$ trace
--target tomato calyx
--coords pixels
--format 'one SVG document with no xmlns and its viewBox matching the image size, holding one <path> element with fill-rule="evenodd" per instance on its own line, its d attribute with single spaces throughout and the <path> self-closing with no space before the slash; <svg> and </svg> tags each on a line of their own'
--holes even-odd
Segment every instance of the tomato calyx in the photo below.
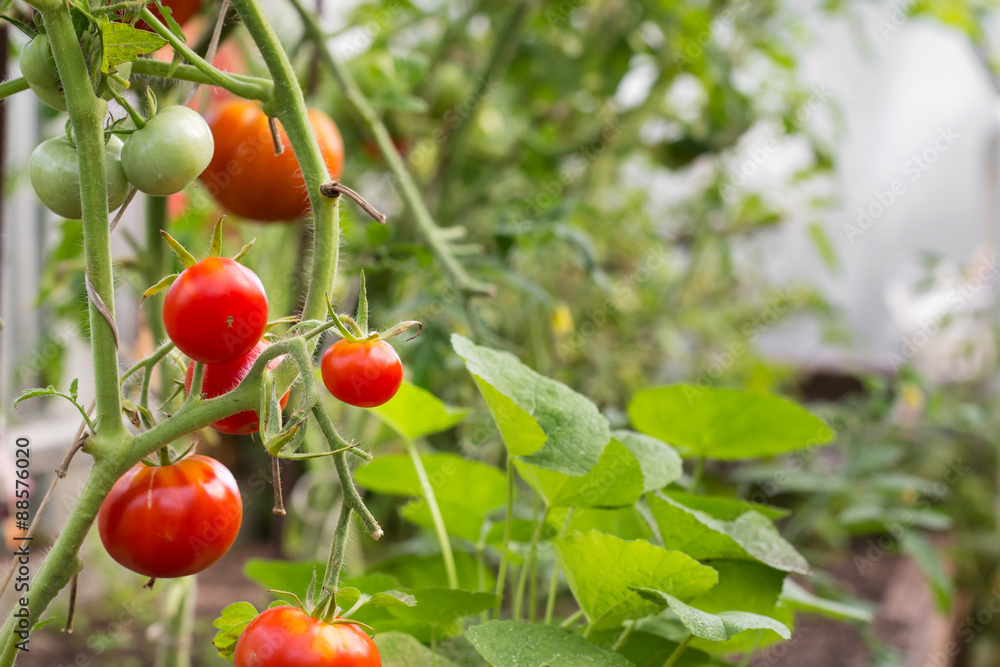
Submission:
<svg viewBox="0 0 1000 667">
<path fill-rule="evenodd" d="M 350 315 L 336 313 L 328 294 L 327 299 L 328 313 L 340 336 L 345 340 L 356 343 L 369 343 L 390 338 L 402 334 L 413 327 L 417 326 L 417 333 L 405 340 L 409 341 L 417 337 L 422 331 L 422 323 L 418 321 L 403 321 L 382 332 L 368 332 L 368 303 L 366 291 L 366 281 L 364 271 L 361 270 L 360 289 L 357 314 L 353 319 Z"/>
<path fill-rule="evenodd" d="M 199 262 L 184 246 L 163 229 L 161 235 L 174 254 L 187 270 Z M 140 306 L 148 298 L 169 288 L 179 277 L 179 272 L 165 277 L 154 285 L 145 290 L 140 301 Z M 208 257 L 222 257 L 222 226 L 225 216 L 221 216 L 215 225 Z M 239 264 L 255 243 L 257 238 L 253 238 L 235 255 L 231 259 Z M 271 326 L 275 325 L 281 321 L 275 321 Z"/>
<path fill-rule="evenodd" d="M 356 620 L 346 617 L 355 609 L 340 610 L 336 600 L 337 589 L 326 588 L 327 582 L 323 582 L 323 588 L 317 592 L 317 573 L 314 567 L 312 578 L 306 592 L 306 598 L 305 603 L 296 593 L 274 589 L 268 591 L 273 594 L 286 596 L 293 601 L 292 605 L 310 617 L 328 625 L 356 625 L 364 629 L 369 636 L 374 637 L 375 631 L 371 626 Z"/>
</svg>

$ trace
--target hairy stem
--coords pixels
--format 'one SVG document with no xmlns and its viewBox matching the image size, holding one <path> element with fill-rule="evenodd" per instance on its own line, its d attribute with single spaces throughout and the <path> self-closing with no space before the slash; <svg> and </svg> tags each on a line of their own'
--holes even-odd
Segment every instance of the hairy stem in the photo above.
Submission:
<svg viewBox="0 0 1000 667">
<path fill-rule="evenodd" d="M 22 77 L 11 79 L 0 83 L 0 100 L 14 94 L 27 90 L 29 87 L 27 81 Z"/>
<path fill-rule="evenodd" d="M 412 213 L 420 231 L 447 275 L 452 279 L 459 290 L 468 295 L 493 295 L 493 287 L 472 278 L 456 258 L 441 227 L 435 222 L 387 129 L 360 89 L 346 65 L 336 60 L 328 48 L 324 32 L 316 17 L 306 9 L 300 0 L 290 0 L 303 21 L 307 36 L 314 42 L 321 59 L 344 91 L 345 99 L 373 137 L 400 188 L 402 196 Z"/>
<path fill-rule="evenodd" d="M 332 290 L 336 274 L 339 255 L 340 234 L 337 199 L 332 201 L 320 193 L 320 186 L 330 178 L 320 147 L 308 119 L 306 103 L 291 63 L 269 21 L 256 0 L 232 0 L 234 5 L 257 46 L 274 81 L 273 103 L 299 163 L 306 185 L 313 212 L 312 239 L 313 245 L 308 270 L 310 282 L 302 312 L 302 320 L 323 318 L 326 311 L 326 297 Z"/>
<path fill-rule="evenodd" d="M 42 12 L 52 50 L 64 89 L 81 173 L 88 177 L 81 179 L 81 192 L 86 272 L 94 291 L 106 307 L 108 316 L 114 316 L 114 291 L 105 169 L 105 147 L 103 124 L 107 105 L 95 95 L 82 52 L 79 47 L 68 4 L 56 3 L 52 8 Z M 125 433 L 119 391 L 117 338 L 112 321 L 108 321 L 91 299 L 90 308 L 90 328 L 95 374 L 97 434 L 111 436 Z"/>
</svg>

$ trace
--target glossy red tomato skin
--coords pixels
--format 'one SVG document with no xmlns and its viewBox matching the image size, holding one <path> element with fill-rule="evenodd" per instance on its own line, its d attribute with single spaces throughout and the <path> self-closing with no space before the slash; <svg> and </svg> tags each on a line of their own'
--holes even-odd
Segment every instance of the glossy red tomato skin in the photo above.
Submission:
<svg viewBox="0 0 1000 667">
<path fill-rule="evenodd" d="M 381 667 L 382 663 L 377 647 L 361 627 L 348 624 L 329 625 L 313 618 L 296 608 L 285 606 L 268 609 L 263 612 L 250 623 L 239 638 L 235 651 L 234 667 Z"/>
<path fill-rule="evenodd" d="M 205 570 L 225 554 L 238 536 L 242 519 L 242 501 L 236 481 L 228 469 L 216 460 L 200 455 L 191 455 L 169 466 L 135 466 L 116 483 L 100 509 L 98 516 L 99 533 L 107 551 L 120 565 L 145 576 L 163 578 L 187 576 Z"/>
<path fill-rule="evenodd" d="M 402 383 L 403 370 L 400 358 L 391 345 L 384 341 L 356 342 L 340 340 L 325 351 L 321 361 L 321 370 L 324 383 L 332 395 L 343 402 L 359 407 L 367 408 L 376 407 L 387 402 L 395 395 Z"/>
<path fill-rule="evenodd" d="M 268 305 L 263 285 L 254 272 L 231 259 L 222 257 L 209 257 L 184 270 L 168 290 L 164 299 L 163 314 L 164 324 L 169 337 L 184 354 L 194 360 L 209 364 L 224 364 L 240 360 L 259 342 L 267 325 Z"/>
<path fill-rule="evenodd" d="M 246 377 L 258 356 L 265 350 L 268 344 L 262 340 L 243 357 L 236 361 L 225 364 L 206 365 L 203 378 L 202 393 L 209 399 L 225 394 L 235 388 Z M 211 428 L 223 433 L 234 435 L 252 434 L 259 431 L 259 418 L 257 412 L 251 410 L 241 412 L 211 424 Z M 195 363 L 190 362 L 185 373 L 185 393 L 189 395 L 192 383 Z M 273 369 L 281 363 L 280 357 L 269 362 L 268 367 Z M 280 400 L 280 404 L 283 409 L 289 398 L 290 390 Z"/>
<path fill-rule="evenodd" d="M 284 129 L 278 128 L 285 150 L 281 155 L 275 155 L 267 117 L 259 103 L 240 100 L 233 100 L 209 111 L 206 116 L 213 133 L 215 148 L 213 159 L 201 177 L 207 189 L 224 208 L 246 219 L 265 222 L 290 221 L 305 217 L 311 209 L 303 176 Z M 335 123 L 323 112 L 310 108 L 308 115 L 331 178 L 338 179 L 343 169 L 344 153 L 343 141 Z"/>
</svg>

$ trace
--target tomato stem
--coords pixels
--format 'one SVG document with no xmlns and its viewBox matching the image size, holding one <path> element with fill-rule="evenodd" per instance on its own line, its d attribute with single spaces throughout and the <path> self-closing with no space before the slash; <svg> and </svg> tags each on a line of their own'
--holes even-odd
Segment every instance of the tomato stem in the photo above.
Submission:
<svg viewBox="0 0 1000 667">
<path fill-rule="evenodd" d="M 404 440 L 407 451 L 413 463 L 424 495 L 424 499 L 427 504 L 433 521 L 438 542 L 441 549 L 450 589 L 457 589 L 459 585 L 454 557 L 446 527 L 432 486 L 425 467 L 414 442 L 408 438 Z"/>
</svg>

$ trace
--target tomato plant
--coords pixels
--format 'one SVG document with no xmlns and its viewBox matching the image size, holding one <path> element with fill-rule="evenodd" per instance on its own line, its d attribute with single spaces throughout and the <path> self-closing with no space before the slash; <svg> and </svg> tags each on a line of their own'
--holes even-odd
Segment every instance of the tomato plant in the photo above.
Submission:
<svg viewBox="0 0 1000 667">
<path fill-rule="evenodd" d="M 212 133 L 202 116 L 192 109 L 182 106 L 172 106 L 158 111 L 145 125 L 130 135 L 121 150 L 121 167 L 130 182 L 140 191 L 151 195 L 164 196 L 180 192 L 200 174 L 210 163 L 214 149 Z"/>
<path fill-rule="evenodd" d="M 222 395 L 236 388 L 249 372 L 254 362 L 267 346 L 266 342 L 260 341 L 242 358 L 226 363 L 207 365 L 204 372 L 202 392 L 206 397 L 211 398 Z M 259 429 L 259 417 L 256 411 L 244 411 L 210 424 L 212 428 L 220 432 L 235 435 L 256 433 Z M 184 380 L 186 393 L 190 393 L 195 367 L 193 360 L 187 367 Z M 291 392 L 285 392 L 279 403 L 282 409 L 287 403 Z M 281 361 L 279 357 L 268 364 L 269 369 L 275 369 Z"/>
<path fill-rule="evenodd" d="M 31 184 L 39 200 L 51 211 L 66 218 L 81 219 L 83 212 L 81 198 L 78 156 L 76 148 L 65 135 L 41 142 L 32 153 L 28 167 Z M 105 175 L 107 186 L 107 206 L 110 211 L 120 207 L 128 194 L 129 184 L 121 165 L 122 141 L 114 136 L 110 136 L 105 147 Z"/>
<path fill-rule="evenodd" d="M 210 164 L 201 177 L 210 193 L 228 210 L 247 219 L 267 222 L 295 220 L 306 215 L 310 209 L 303 176 L 284 128 L 279 129 L 279 136 L 286 149 L 280 154 L 275 154 L 267 116 L 259 104 L 236 99 L 209 112 L 208 118 L 215 141 L 215 152 Z M 319 144 L 329 177 L 333 179 L 339 178 L 344 163 L 344 146 L 339 130 L 330 117 L 321 111 L 310 109 L 308 115 L 310 126 Z"/>
<path fill-rule="evenodd" d="M 234 667 L 381 667 L 382 663 L 377 647 L 363 629 L 350 623 L 327 624 L 292 606 L 279 606 L 264 611 L 247 626 L 236 645 Z"/>
<path fill-rule="evenodd" d="M 235 478 L 224 465 L 206 456 L 193 455 L 167 465 L 137 465 L 118 480 L 101 506 L 98 522 L 101 539 L 109 554 L 121 565 L 142 575 L 157 578 L 182 577 L 202 571 L 220 559 L 231 547 L 239 532 L 242 519 L 242 502 Z"/>
<path fill-rule="evenodd" d="M 323 355 L 321 365 L 323 382 L 332 395 L 339 400 L 354 406 L 367 408 L 379 406 L 389 401 L 400 388 L 403 378 L 403 368 L 399 356 L 390 344 L 382 340 L 357 342 L 348 340 L 341 340 L 328 348 Z"/>
<path fill-rule="evenodd" d="M 268 311 L 267 297 L 261 282 L 254 272 L 232 259 L 219 257 L 209 257 L 185 269 L 172 284 L 166 293 L 163 306 L 163 320 L 167 333 L 180 350 L 193 360 L 209 364 L 227 364 L 241 359 L 257 345 L 267 325 Z"/>
</svg>

